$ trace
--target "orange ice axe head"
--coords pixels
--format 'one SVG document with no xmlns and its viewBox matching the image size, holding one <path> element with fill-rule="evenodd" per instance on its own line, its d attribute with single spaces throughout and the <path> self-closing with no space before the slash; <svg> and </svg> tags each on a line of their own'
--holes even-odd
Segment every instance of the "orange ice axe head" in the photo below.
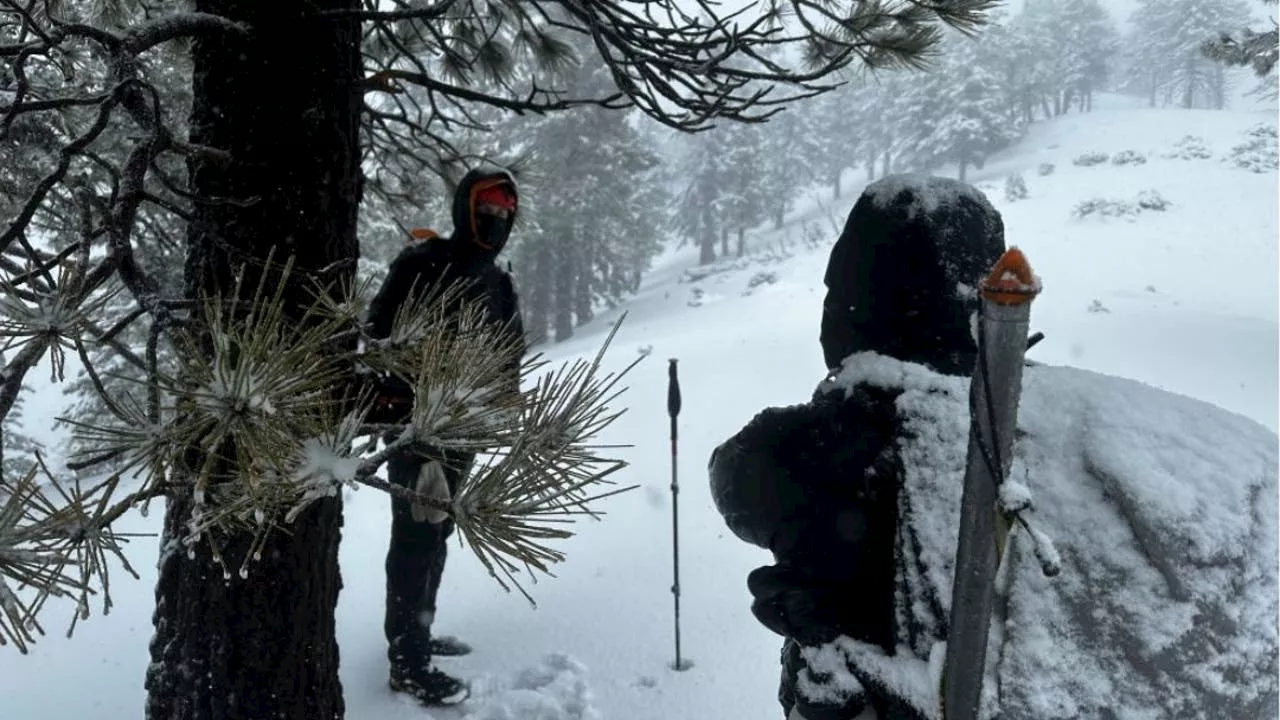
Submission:
<svg viewBox="0 0 1280 720">
<path fill-rule="evenodd" d="M 1039 278 L 1035 276 L 1023 252 L 1016 247 L 1010 247 L 999 259 L 982 284 L 981 295 L 983 299 L 1001 305 L 1020 305 L 1031 302 L 1041 290 L 1041 283 Z"/>
</svg>

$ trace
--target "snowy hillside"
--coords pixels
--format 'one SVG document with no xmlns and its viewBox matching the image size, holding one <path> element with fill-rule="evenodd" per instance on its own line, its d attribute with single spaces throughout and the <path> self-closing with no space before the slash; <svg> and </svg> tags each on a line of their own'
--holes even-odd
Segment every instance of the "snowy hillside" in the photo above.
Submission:
<svg viewBox="0 0 1280 720">
<path fill-rule="evenodd" d="M 632 443 L 622 481 L 643 488 L 609 501 L 604 522 L 588 524 L 564 547 L 569 557 L 556 578 L 531 587 L 539 607 L 502 592 L 465 549 L 454 544 L 440 599 L 437 631 L 458 635 L 476 647 L 472 656 L 441 661 L 442 667 L 474 681 L 474 698 L 457 710 L 427 712 L 389 693 L 382 627 L 383 565 L 390 523 L 389 500 L 371 489 L 349 494 L 341 558 L 344 582 L 337 618 L 349 720 L 445 719 L 530 720 L 721 718 L 775 720 L 779 640 L 751 618 L 745 574 L 769 558 L 728 534 L 708 497 L 705 469 L 710 450 L 764 406 L 805 401 L 824 371 L 817 339 L 827 252 L 860 187 L 833 202 L 828 193 L 805 204 L 782 232 L 755 235 L 751 257 L 711 268 L 720 271 L 691 281 L 695 250 L 668 254 L 631 304 L 599 318 L 572 341 L 549 349 L 553 361 L 593 352 L 620 311 L 629 313 L 607 361 L 615 368 L 649 352 L 630 378 L 626 413 L 605 441 Z M 1252 172 L 1228 160 L 1257 123 L 1275 124 L 1274 112 L 1169 111 L 1116 108 L 1039 124 L 1024 142 L 971 177 L 1004 214 L 1008 241 L 1023 248 L 1045 287 L 1033 310 L 1032 326 L 1047 336 L 1030 354 L 1034 359 L 1133 378 L 1226 408 L 1272 428 L 1280 425 L 1277 409 L 1277 172 Z M 143 539 L 133 549 L 142 580 L 115 579 L 116 610 L 80 624 L 72 641 L 60 636 L 69 608 L 57 607 L 45 618 L 49 632 L 27 657 L 0 649 L 0 717 L 45 720 L 141 717 L 154 576 L 155 540 Z M 678 357 L 685 403 L 680 423 L 682 641 L 692 669 L 672 671 L 671 518 L 665 394 L 666 358 Z M 62 399 L 47 388 L 28 407 L 28 417 L 48 418 Z M 1028 192 L 1024 199 L 1006 199 L 1006 176 L 1020 171 Z M 822 229 L 823 243 L 807 248 L 800 240 L 804 221 Z M 157 531 L 160 517 L 129 519 L 129 529 Z M 1107 161 L 1082 167 L 1072 161 L 1089 153 L 1107 154 Z M 1072 211 L 1092 199 L 1095 212 L 1078 219 Z M 1129 150 L 1146 161 L 1114 164 Z"/>
</svg>

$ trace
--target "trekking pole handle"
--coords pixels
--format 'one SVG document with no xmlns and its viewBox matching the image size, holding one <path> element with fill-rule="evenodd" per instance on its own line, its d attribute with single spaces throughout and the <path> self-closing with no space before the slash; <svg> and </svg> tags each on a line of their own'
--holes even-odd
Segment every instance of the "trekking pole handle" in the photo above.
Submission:
<svg viewBox="0 0 1280 720">
<path fill-rule="evenodd" d="M 669 380 L 667 405 L 669 414 L 673 420 L 677 417 L 681 409 L 681 396 L 678 378 L 677 367 L 677 359 L 671 358 L 669 361 L 668 374 Z"/>
</svg>

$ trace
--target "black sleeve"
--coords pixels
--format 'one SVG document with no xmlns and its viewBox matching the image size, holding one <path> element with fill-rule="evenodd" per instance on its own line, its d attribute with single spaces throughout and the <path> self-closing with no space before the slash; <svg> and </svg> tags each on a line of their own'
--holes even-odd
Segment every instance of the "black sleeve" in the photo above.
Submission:
<svg viewBox="0 0 1280 720">
<path fill-rule="evenodd" d="M 739 539 L 765 549 L 772 550 L 776 536 L 791 520 L 805 517 L 808 498 L 799 480 L 784 463 L 785 459 L 781 455 L 795 427 L 807 414 L 809 406 L 794 406 L 785 408 L 768 408 L 760 413 L 745 427 L 714 450 L 709 462 L 710 484 L 714 503 L 730 529 Z"/>
<path fill-rule="evenodd" d="M 507 369 L 513 375 L 518 376 L 520 366 L 527 351 L 523 321 L 519 306 L 519 300 L 512 276 L 508 273 L 502 272 L 503 303 L 504 313 L 507 329 L 518 346 L 518 353 L 512 360 Z"/>
<path fill-rule="evenodd" d="M 393 261 L 381 287 L 371 302 L 368 315 L 371 335 L 376 338 L 385 338 L 390 335 L 393 321 L 398 310 L 408 297 L 415 279 L 414 265 L 407 251 L 402 251 Z"/>
</svg>

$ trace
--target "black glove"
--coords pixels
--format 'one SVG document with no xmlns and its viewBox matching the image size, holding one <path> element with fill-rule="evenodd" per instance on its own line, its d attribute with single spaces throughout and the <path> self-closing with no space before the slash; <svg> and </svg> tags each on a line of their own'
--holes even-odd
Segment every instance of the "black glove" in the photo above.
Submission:
<svg viewBox="0 0 1280 720">
<path fill-rule="evenodd" d="M 801 654 L 802 647 L 794 641 L 788 641 L 784 647 L 782 661 L 784 678 L 779 698 L 790 718 L 804 720 L 851 720 L 858 717 L 866 708 L 871 698 L 864 692 L 856 692 L 842 699 L 830 698 L 821 701 L 808 699 L 800 688 L 798 680 L 802 673 L 807 674 L 807 682 L 822 684 L 831 682 L 832 678 L 829 674 L 817 672 L 810 667 Z M 882 718 L 893 717 L 881 714 Z"/>
<path fill-rule="evenodd" d="M 839 602 L 838 594 L 817 584 L 808 572 L 787 565 L 761 566 L 748 575 L 748 587 L 754 598 L 751 611 L 764 626 L 781 635 L 795 640 L 805 646 L 821 645 L 833 641 L 841 634 L 837 628 L 835 603 Z"/>
<path fill-rule="evenodd" d="M 412 412 L 414 395 L 412 386 L 401 378 L 390 375 L 384 375 L 377 378 L 374 387 L 374 403 L 365 421 L 372 424 L 402 424 L 408 422 Z"/>
</svg>

